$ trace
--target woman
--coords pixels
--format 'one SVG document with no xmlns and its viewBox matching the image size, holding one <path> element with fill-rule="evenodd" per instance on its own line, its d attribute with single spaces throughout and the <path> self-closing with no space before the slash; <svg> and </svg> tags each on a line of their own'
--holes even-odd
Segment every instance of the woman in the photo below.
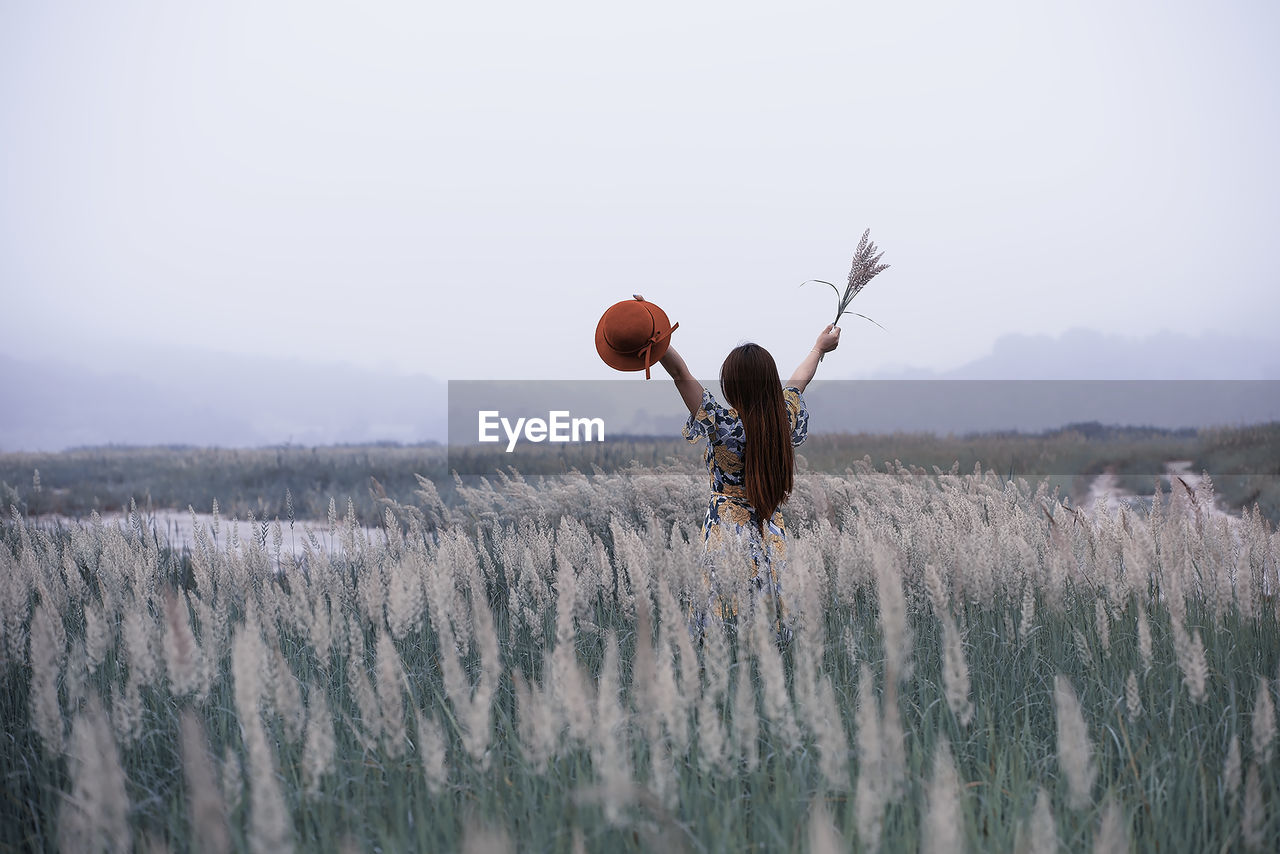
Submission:
<svg viewBox="0 0 1280 854">
<path fill-rule="evenodd" d="M 821 355 L 838 347 L 840 329 L 830 323 L 820 334 L 815 345 L 794 372 L 786 386 L 782 386 L 774 360 L 767 350 L 754 343 L 744 343 L 731 351 L 720 368 L 720 384 L 729 405 L 728 409 L 694 378 L 675 349 L 669 346 L 660 362 L 673 379 L 690 413 L 681 434 L 690 442 L 708 441 L 705 455 L 712 493 L 703 523 L 706 605 L 695 602 L 690 614 L 691 629 L 700 634 L 706 623 L 708 610 L 714 609 L 722 618 L 737 614 L 736 598 L 721 602 L 720 586 L 736 587 L 731 578 L 726 585 L 716 584 L 716 555 L 725 555 L 726 533 L 748 549 L 753 563 L 748 571 L 752 593 L 765 593 L 780 639 L 790 638 L 779 574 L 785 565 L 785 524 L 779 507 L 791 494 L 794 472 L 794 447 L 802 443 L 808 432 L 808 412 L 801 394 L 815 373 Z"/>
</svg>

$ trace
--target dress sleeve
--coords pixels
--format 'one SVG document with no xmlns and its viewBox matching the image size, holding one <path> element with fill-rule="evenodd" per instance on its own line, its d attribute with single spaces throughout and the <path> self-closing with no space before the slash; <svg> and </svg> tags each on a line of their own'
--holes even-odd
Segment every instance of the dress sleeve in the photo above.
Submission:
<svg viewBox="0 0 1280 854">
<path fill-rule="evenodd" d="M 704 388 L 701 404 L 697 412 L 690 414 L 683 427 L 682 434 L 690 443 L 695 443 L 707 437 L 713 445 L 720 441 L 719 433 L 726 416 L 722 406 L 717 402 L 709 390 Z"/>
<path fill-rule="evenodd" d="M 806 439 L 808 430 L 809 414 L 802 393 L 798 387 L 788 386 L 783 388 L 783 394 L 791 427 L 791 440 L 793 446 L 798 446 Z"/>
</svg>

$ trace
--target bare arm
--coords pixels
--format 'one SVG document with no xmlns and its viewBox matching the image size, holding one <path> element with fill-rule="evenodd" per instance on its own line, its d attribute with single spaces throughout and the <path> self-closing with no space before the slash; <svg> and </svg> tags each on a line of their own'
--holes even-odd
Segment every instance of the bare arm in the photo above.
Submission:
<svg viewBox="0 0 1280 854">
<path fill-rule="evenodd" d="M 681 396 L 692 415 L 700 409 L 704 388 L 700 382 L 693 377 L 683 359 L 673 347 L 669 346 L 660 363 L 672 377 Z"/>
<path fill-rule="evenodd" d="M 819 361 L 823 353 L 836 349 L 839 342 L 840 329 L 829 323 L 819 335 L 816 344 L 797 367 L 786 385 L 796 387 L 802 392 L 813 378 Z"/>
</svg>

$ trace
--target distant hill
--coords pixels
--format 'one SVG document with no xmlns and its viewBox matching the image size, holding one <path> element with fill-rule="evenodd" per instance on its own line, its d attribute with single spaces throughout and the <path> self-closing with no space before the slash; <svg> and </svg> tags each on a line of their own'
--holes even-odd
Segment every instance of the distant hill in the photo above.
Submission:
<svg viewBox="0 0 1280 854">
<path fill-rule="evenodd" d="M 427 375 L 403 376 L 367 368 L 195 351 L 155 351 L 120 342 L 90 368 L 64 360 L 0 355 L 0 451 L 50 450 L 111 444 L 246 447 L 277 444 L 316 445 L 347 443 L 448 441 L 447 382 Z M 1253 390 L 1224 380 L 1280 380 L 1280 344 L 1219 336 L 1192 337 L 1168 333 L 1134 339 L 1075 329 L 1059 337 L 1010 334 L 997 340 L 991 354 L 946 372 L 907 368 L 844 380 L 824 367 L 807 394 L 816 411 L 813 430 L 970 432 L 1007 429 L 1037 431 L 1082 421 L 1173 428 L 1261 422 L 1280 418 L 1280 385 Z M 688 413 L 666 383 L 637 383 L 621 375 L 615 381 L 519 382 L 510 396 L 501 397 L 505 410 L 527 395 L 530 415 L 568 406 L 576 413 L 607 415 L 613 432 L 660 435 L 678 430 Z M 1157 385 L 1130 389 L 1088 380 L 1192 380 L 1179 389 Z M 475 433 L 474 409 L 458 408 L 455 437 Z M 1075 380 L 1083 382 L 1051 384 L 951 383 L 955 380 Z M 491 389 L 481 386 L 474 391 L 482 401 Z M 718 393 L 715 378 L 704 379 Z"/>
<path fill-rule="evenodd" d="M 1199 380 L 1233 379 L 1238 380 L 1280 379 L 1280 342 L 1219 335 L 1190 336 L 1167 332 L 1139 338 L 1107 334 L 1087 329 L 1073 329 L 1059 336 L 1011 334 L 998 338 L 990 354 L 953 369 L 937 371 L 909 366 L 850 377 L 861 379 L 1015 379 L 1074 380 L 1101 379 Z"/>
<path fill-rule="evenodd" d="M 185 354 L 166 359 L 106 361 L 100 369 L 88 369 L 61 362 L 24 360 L 0 355 L 0 451 L 61 449 L 106 444 L 153 445 L 172 444 L 235 447 L 288 443 L 307 445 L 387 441 L 414 442 L 445 439 L 446 383 L 424 375 L 401 378 L 347 365 L 330 366 L 216 354 Z"/>
</svg>

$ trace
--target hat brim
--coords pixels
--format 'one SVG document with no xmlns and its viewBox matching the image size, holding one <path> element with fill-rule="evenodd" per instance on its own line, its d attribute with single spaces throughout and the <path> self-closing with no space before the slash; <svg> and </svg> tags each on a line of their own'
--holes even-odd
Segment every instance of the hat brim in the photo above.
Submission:
<svg viewBox="0 0 1280 854">
<path fill-rule="evenodd" d="M 610 346 L 604 336 L 604 316 L 602 316 L 595 331 L 595 344 L 598 354 L 605 363 L 616 370 L 627 372 L 645 371 L 644 356 L 620 353 Z M 656 366 L 670 346 L 671 336 L 667 335 L 653 346 L 649 360 L 650 366 Z M 670 327 L 669 320 L 663 311 L 656 306 L 651 306 L 655 313 L 655 320 L 660 319 L 665 327 Z"/>
</svg>

